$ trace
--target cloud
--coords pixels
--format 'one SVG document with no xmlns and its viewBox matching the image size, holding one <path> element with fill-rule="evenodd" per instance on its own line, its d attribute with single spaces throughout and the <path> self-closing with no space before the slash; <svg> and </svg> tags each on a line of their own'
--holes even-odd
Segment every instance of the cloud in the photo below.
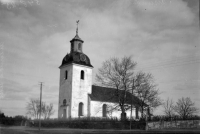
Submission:
<svg viewBox="0 0 200 134">
<path fill-rule="evenodd" d="M 43 91 L 44 99 L 48 102 L 53 102 L 57 108 L 59 79 L 59 71 L 58 67 L 61 63 L 63 57 L 70 52 L 70 40 L 75 36 L 76 20 L 80 20 L 79 29 L 79 35 L 84 41 L 83 48 L 83 52 L 89 56 L 94 67 L 93 72 L 93 78 L 102 62 L 111 57 L 119 57 L 132 55 L 134 60 L 138 61 L 138 69 L 151 72 L 160 83 L 159 88 L 169 95 L 175 92 L 176 95 L 181 91 L 175 89 L 185 89 L 183 85 L 178 85 L 177 83 L 186 81 L 181 76 L 196 80 L 199 76 L 198 61 L 195 63 L 189 61 L 196 60 L 200 53 L 199 38 L 199 31 L 197 21 L 198 18 L 196 5 L 188 1 L 175 0 L 171 1 L 164 0 L 164 1 L 129 0 L 123 1 L 120 0 L 98 1 L 91 0 L 83 1 L 76 0 L 72 1 L 55 1 L 45 0 L 38 3 L 35 1 L 31 4 L 24 0 L 25 4 L 21 3 L 11 8 L 7 8 L 6 4 L 0 4 L 0 38 L 4 44 L 4 78 L 7 84 L 6 89 L 7 96 L 4 101 L 12 100 L 28 101 L 30 97 L 37 97 L 39 94 L 39 87 L 38 82 L 42 81 L 46 84 Z M 192 87 L 190 83 L 185 83 L 187 88 L 196 89 L 196 87 Z M 184 90 L 183 95 L 187 95 L 188 90 Z M 176 66 L 181 63 L 187 63 L 186 65 Z M 199 81 L 195 81 L 194 85 L 198 85 Z M 163 67 L 165 71 L 160 68 Z"/>
<path fill-rule="evenodd" d="M 187 90 L 193 93 L 198 93 L 199 91 L 199 89 L 200 83 L 197 83 L 195 82 L 200 81 L 200 79 L 185 79 L 185 83 L 179 82 L 181 83 L 179 83 L 173 88 L 176 90 Z M 197 98 L 199 97 L 197 96 L 196 96 Z"/>
<path fill-rule="evenodd" d="M 18 1 L 16 0 L 0 0 L 1 3 L 4 4 L 9 4 L 16 3 Z"/>
</svg>

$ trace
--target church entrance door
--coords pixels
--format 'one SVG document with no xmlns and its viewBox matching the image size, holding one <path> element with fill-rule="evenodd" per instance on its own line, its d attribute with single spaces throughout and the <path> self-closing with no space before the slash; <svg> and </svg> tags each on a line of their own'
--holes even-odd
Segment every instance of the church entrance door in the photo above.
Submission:
<svg viewBox="0 0 200 134">
<path fill-rule="evenodd" d="M 63 117 L 64 119 L 69 118 L 69 106 L 67 106 L 66 109 L 63 109 Z"/>
<path fill-rule="evenodd" d="M 63 109 L 63 118 L 66 119 L 66 109 Z"/>
</svg>

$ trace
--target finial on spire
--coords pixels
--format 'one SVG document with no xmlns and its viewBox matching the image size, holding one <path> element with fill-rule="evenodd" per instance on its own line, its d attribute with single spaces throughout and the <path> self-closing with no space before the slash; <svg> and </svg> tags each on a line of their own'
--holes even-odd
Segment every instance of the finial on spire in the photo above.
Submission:
<svg viewBox="0 0 200 134">
<path fill-rule="evenodd" d="M 76 21 L 77 24 L 76 35 L 78 35 L 78 26 L 79 20 Z"/>
</svg>

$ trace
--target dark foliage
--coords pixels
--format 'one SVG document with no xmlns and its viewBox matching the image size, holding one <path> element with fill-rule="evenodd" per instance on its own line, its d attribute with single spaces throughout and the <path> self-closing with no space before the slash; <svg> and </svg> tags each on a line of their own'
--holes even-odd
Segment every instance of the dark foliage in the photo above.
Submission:
<svg viewBox="0 0 200 134">
<path fill-rule="evenodd" d="M 1 113 L 0 111 L 0 119 L 5 118 L 5 117 L 4 113 Z"/>
<path fill-rule="evenodd" d="M 78 118 L 74 119 L 56 119 L 42 120 L 41 123 L 41 127 L 52 128 L 72 128 L 89 129 L 130 129 L 130 122 L 129 120 L 123 121 L 121 121 L 116 118 L 83 118 L 79 119 Z M 145 129 L 145 125 L 146 125 L 145 121 L 132 121 L 132 129 Z M 34 120 L 30 122 L 30 126 L 34 127 L 38 127 L 39 120 Z"/>
<path fill-rule="evenodd" d="M 13 117 L 5 116 L 4 113 L 0 113 L 0 124 L 2 124 L 7 126 L 16 125 L 14 126 L 19 126 L 24 125 L 27 120 L 28 119 L 23 116 L 18 115 L 18 116 Z"/>
</svg>

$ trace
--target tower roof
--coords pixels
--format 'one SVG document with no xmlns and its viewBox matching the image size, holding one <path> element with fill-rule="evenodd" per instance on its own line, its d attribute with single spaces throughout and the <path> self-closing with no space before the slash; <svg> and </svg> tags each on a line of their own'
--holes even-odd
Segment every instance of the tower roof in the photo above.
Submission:
<svg viewBox="0 0 200 134">
<path fill-rule="evenodd" d="M 77 25 L 76 34 L 74 38 L 70 41 L 71 43 L 71 52 L 68 54 L 63 58 L 61 66 L 58 68 L 60 68 L 65 65 L 69 64 L 74 63 L 90 67 L 93 67 L 90 62 L 90 60 L 88 56 L 82 52 L 82 44 L 84 42 L 78 35 L 78 25 L 79 21 L 80 20 L 76 21 Z M 79 43 L 80 41 L 81 43 Z M 76 42 L 77 41 L 79 42 Z"/>
<path fill-rule="evenodd" d="M 78 32 L 75 36 L 70 42 L 77 41 L 77 40 L 83 42 L 81 43 L 85 42 L 78 36 Z"/>
<path fill-rule="evenodd" d="M 72 42 L 78 40 L 82 42 L 83 43 L 84 42 L 78 35 L 78 28 L 79 20 L 75 22 L 77 23 L 76 33 L 75 37 L 69 42 Z"/>
<path fill-rule="evenodd" d="M 79 52 L 72 52 L 74 53 L 70 53 L 66 55 L 63 59 L 62 63 L 60 67 L 65 66 L 63 65 L 67 65 L 73 63 L 74 63 L 90 67 L 93 67 L 90 62 L 90 60 L 88 56 L 83 53 Z"/>
</svg>

